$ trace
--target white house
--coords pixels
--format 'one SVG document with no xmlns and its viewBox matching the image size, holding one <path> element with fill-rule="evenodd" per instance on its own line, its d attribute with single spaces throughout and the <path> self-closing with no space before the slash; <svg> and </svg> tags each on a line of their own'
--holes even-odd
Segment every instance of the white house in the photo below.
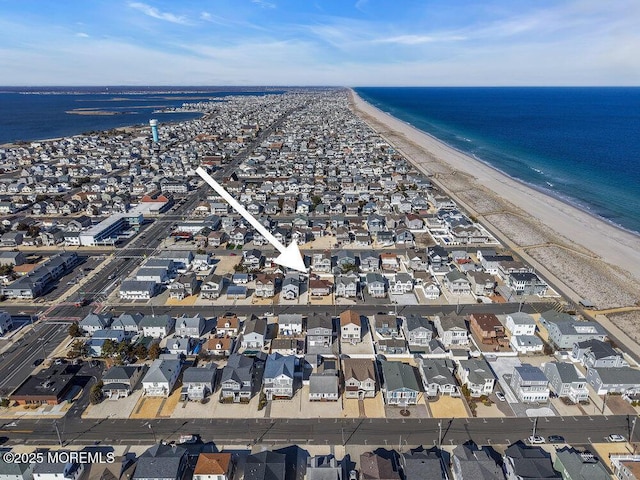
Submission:
<svg viewBox="0 0 640 480">
<path fill-rule="evenodd" d="M 532 316 L 524 312 L 515 312 L 517 313 L 508 314 L 506 317 L 505 327 L 510 331 L 511 335 L 517 336 L 524 335 L 534 335 L 536 328 L 536 323 Z"/>
<path fill-rule="evenodd" d="M 163 338 L 168 335 L 173 328 L 175 321 L 170 315 L 161 315 L 157 316 L 151 315 L 145 315 L 140 321 L 139 325 L 142 330 L 144 336 L 148 336 L 156 338 Z"/>
<path fill-rule="evenodd" d="M 182 363 L 180 360 L 158 359 L 153 362 L 148 371 L 142 380 L 144 394 L 148 396 L 161 396 L 168 397 L 170 394 L 181 372 Z"/>
</svg>

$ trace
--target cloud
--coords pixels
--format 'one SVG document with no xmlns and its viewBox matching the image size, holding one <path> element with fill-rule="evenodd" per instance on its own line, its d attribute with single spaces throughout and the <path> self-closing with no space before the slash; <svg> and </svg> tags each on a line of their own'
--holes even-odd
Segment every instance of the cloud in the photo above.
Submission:
<svg viewBox="0 0 640 480">
<path fill-rule="evenodd" d="M 263 8 L 266 8 L 271 9 L 276 8 L 276 4 L 268 1 L 266 0 L 252 0 L 252 3 L 256 4 Z"/>
<path fill-rule="evenodd" d="M 76 32 L 76 37 L 85 38 L 89 38 L 90 36 L 89 34 L 82 32 L 78 32 L 77 34 Z"/>
<path fill-rule="evenodd" d="M 368 0 L 357 0 L 354 6 L 355 9 L 362 11 L 365 6 L 368 2 Z"/>
<path fill-rule="evenodd" d="M 205 11 L 201 12 L 200 17 L 201 20 L 210 21 L 211 21 L 212 16 L 211 15 L 209 12 L 203 12 Z"/>
<path fill-rule="evenodd" d="M 444 35 L 439 35 L 403 35 L 384 38 L 376 39 L 371 43 L 382 43 L 406 45 L 416 45 L 428 43 L 460 41 L 466 40 L 466 37 L 461 35 L 452 35 L 448 34 Z"/>
<path fill-rule="evenodd" d="M 188 25 L 189 23 L 186 17 L 177 15 L 173 13 L 169 12 L 162 12 L 156 8 L 147 4 L 138 2 L 133 2 L 128 4 L 129 7 L 139 11 L 145 15 L 157 19 L 177 24 Z"/>
</svg>

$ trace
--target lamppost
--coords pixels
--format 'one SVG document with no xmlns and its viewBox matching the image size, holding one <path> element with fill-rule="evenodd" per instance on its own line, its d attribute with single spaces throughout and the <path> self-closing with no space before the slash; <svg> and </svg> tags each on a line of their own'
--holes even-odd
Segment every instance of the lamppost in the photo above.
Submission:
<svg viewBox="0 0 640 480">
<path fill-rule="evenodd" d="M 154 440 L 154 444 L 158 443 L 157 442 L 157 440 L 155 432 L 150 422 L 147 423 L 147 424 L 152 433 Z"/>
</svg>

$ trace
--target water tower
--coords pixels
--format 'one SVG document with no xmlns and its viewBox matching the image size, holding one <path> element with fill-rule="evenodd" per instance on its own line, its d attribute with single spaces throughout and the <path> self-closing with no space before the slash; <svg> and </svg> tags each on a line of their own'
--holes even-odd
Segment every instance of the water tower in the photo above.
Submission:
<svg viewBox="0 0 640 480">
<path fill-rule="evenodd" d="M 156 119 L 152 119 L 148 122 L 151 128 L 153 140 L 154 142 L 158 142 L 158 122 Z"/>
</svg>

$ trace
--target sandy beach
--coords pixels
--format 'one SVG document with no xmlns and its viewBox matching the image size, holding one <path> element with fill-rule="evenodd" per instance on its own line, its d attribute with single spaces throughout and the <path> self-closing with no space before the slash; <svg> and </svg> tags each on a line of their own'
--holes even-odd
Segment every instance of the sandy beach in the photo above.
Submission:
<svg viewBox="0 0 640 480">
<path fill-rule="evenodd" d="M 640 238 L 517 181 L 479 161 L 452 148 L 431 136 L 367 103 L 352 91 L 353 104 L 358 114 L 417 167 L 432 178 L 433 183 L 448 193 L 519 255 L 575 302 L 582 298 L 588 299 L 600 309 L 637 308 L 640 304 Z M 624 317 L 633 324 L 636 314 L 640 325 L 640 312 L 634 311 Z"/>
</svg>

